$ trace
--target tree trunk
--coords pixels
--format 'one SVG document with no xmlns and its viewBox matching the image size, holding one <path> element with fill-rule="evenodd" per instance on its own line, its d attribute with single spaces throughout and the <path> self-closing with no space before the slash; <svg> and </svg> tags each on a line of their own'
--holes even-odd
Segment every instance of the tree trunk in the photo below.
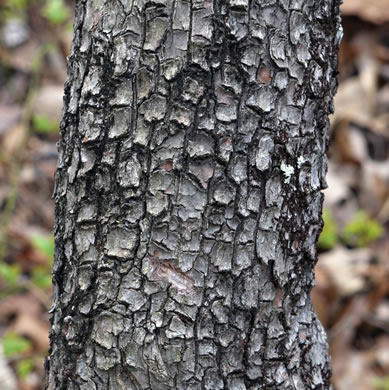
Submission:
<svg viewBox="0 0 389 390">
<path fill-rule="evenodd" d="M 314 283 L 315 245 L 321 229 L 322 192 L 325 181 L 329 121 L 336 84 L 337 49 L 341 33 L 338 0 L 88 0 L 77 1 L 75 35 L 68 68 L 55 194 L 56 207 L 53 317 L 51 336 L 51 356 L 47 366 L 47 389 L 87 390 L 126 389 L 330 389 L 330 370 L 325 333 L 312 308 L 310 291 Z"/>
</svg>

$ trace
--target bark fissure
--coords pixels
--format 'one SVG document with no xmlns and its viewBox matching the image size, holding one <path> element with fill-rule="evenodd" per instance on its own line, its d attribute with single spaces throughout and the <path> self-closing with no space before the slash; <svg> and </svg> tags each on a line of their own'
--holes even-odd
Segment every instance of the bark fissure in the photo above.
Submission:
<svg viewBox="0 0 389 390">
<path fill-rule="evenodd" d="M 325 186 L 328 119 L 336 86 L 336 70 L 340 25 L 338 0 L 174 0 L 77 1 L 74 42 L 68 66 L 55 193 L 56 204 L 54 290 L 50 364 L 47 369 L 47 389 L 93 390 L 109 389 L 330 389 L 330 370 L 325 333 L 313 311 L 309 294 L 314 282 L 315 246 L 321 227 L 322 190 Z"/>
</svg>

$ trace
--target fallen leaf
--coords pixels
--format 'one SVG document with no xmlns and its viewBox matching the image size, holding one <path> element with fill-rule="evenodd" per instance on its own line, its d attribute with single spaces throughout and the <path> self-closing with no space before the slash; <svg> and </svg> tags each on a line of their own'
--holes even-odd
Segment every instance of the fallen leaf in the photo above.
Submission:
<svg viewBox="0 0 389 390">
<path fill-rule="evenodd" d="M 22 115 L 23 109 L 20 105 L 0 105 L 0 119 L 1 117 L 0 126 L 0 136 L 2 136 L 6 135 L 8 131 L 13 128 L 16 124 L 16 123 L 20 121 Z"/>
<path fill-rule="evenodd" d="M 46 354 L 49 348 L 49 323 L 27 313 L 20 313 L 17 317 L 10 328 L 19 334 L 29 338 L 34 345 L 37 352 L 41 353 Z"/>
<path fill-rule="evenodd" d="M 329 252 L 325 253 L 319 255 L 319 265 L 328 271 L 331 279 L 334 283 L 340 296 L 344 297 L 362 291 L 366 286 L 365 274 L 368 269 L 370 261 L 372 257 L 372 250 L 368 248 L 348 250 L 341 246 L 339 246 Z"/>
<path fill-rule="evenodd" d="M 350 15 L 359 16 L 360 18 L 373 23 L 380 24 L 389 21 L 389 9 L 387 0 L 370 0 L 367 4 L 366 0 L 345 0 L 341 7 L 342 13 L 344 15 Z"/>
</svg>

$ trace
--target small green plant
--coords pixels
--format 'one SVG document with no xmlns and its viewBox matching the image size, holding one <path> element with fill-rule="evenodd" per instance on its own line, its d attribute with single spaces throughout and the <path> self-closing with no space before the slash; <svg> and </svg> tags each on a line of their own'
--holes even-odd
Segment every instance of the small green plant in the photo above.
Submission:
<svg viewBox="0 0 389 390">
<path fill-rule="evenodd" d="M 52 279 L 51 274 L 48 268 L 46 267 L 35 267 L 32 271 L 32 280 L 35 285 L 42 289 L 47 289 L 51 287 L 52 283 Z"/>
<path fill-rule="evenodd" d="M 54 239 L 53 235 L 48 236 L 40 235 L 36 235 L 32 237 L 31 241 L 35 248 L 37 248 L 41 253 L 45 255 L 48 261 L 48 266 L 40 266 L 36 267 L 32 270 L 31 277 L 33 283 L 37 286 L 42 289 L 46 289 L 50 288 L 52 284 L 51 269 L 53 263 L 54 251 Z"/>
<path fill-rule="evenodd" d="M 46 256 L 48 260 L 50 265 L 52 265 L 53 261 L 54 251 L 55 247 L 54 242 L 54 237 L 53 235 L 47 236 L 39 234 L 37 234 L 32 237 L 31 241 L 34 247 L 38 249 L 40 252 Z"/>
<path fill-rule="evenodd" d="M 372 384 L 375 390 L 389 390 L 389 376 L 385 377 L 377 377 L 373 379 L 373 383 Z"/>
<path fill-rule="evenodd" d="M 0 278 L 2 278 L 9 286 L 13 286 L 17 285 L 21 275 L 21 270 L 19 265 L 15 264 L 11 264 L 11 265 L 1 261 L 0 266 Z"/>
<path fill-rule="evenodd" d="M 317 245 L 319 249 L 328 250 L 336 246 L 340 240 L 346 245 L 353 247 L 365 247 L 382 236 L 384 230 L 381 224 L 376 220 L 369 217 L 366 211 L 362 210 L 358 211 L 350 221 L 344 227 L 341 232 L 338 231 L 335 219 L 329 209 L 323 209 L 323 219 L 324 223 L 323 230 L 319 238 Z"/>
<path fill-rule="evenodd" d="M 34 370 L 35 366 L 35 365 L 32 359 L 24 359 L 20 361 L 19 361 L 16 366 L 16 370 L 19 378 L 23 381 L 25 381 L 28 375 Z"/>
<path fill-rule="evenodd" d="M 56 24 L 60 24 L 64 22 L 68 19 L 70 15 L 70 11 L 66 5 L 64 0 L 46 0 L 46 3 L 43 9 L 43 14 L 51 23 Z"/>
<path fill-rule="evenodd" d="M 31 342 L 27 339 L 19 335 L 14 332 L 8 332 L 2 337 L 2 342 L 4 355 L 8 358 L 12 358 L 28 353 L 32 350 L 32 346 Z"/>
<path fill-rule="evenodd" d="M 359 210 L 355 215 L 352 220 L 347 223 L 344 228 L 342 234 L 342 241 L 347 245 L 354 247 L 364 247 L 368 245 L 382 236 L 384 230 L 381 224 L 375 219 L 369 218 L 368 214 L 363 210 Z"/>
<path fill-rule="evenodd" d="M 51 119 L 44 115 L 34 115 L 32 119 L 34 130 L 38 133 L 57 133 L 59 128 L 59 124 L 58 122 Z"/>
<path fill-rule="evenodd" d="M 323 229 L 318 241 L 318 248 L 323 250 L 327 250 L 331 249 L 337 245 L 338 241 L 337 226 L 334 217 L 329 209 L 323 209 L 323 218 L 324 224 Z"/>
<path fill-rule="evenodd" d="M 5 4 L 12 8 L 23 9 L 27 8 L 26 7 L 26 0 L 7 0 L 9 1 Z"/>
<path fill-rule="evenodd" d="M 0 13 L 0 20 L 6 20 L 10 18 L 14 18 L 16 17 L 25 20 L 27 19 L 28 9 L 30 6 L 43 1 L 44 0 L 4 0 L 2 4 L 3 6 Z"/>
<path fill-rule="evenodd" d="M 24 13 L 27 7 L 27 3 L 26 0 L 6 0 L 4 6 L 3 13 L 2 17 L 13 17 Z"/>
<path fill-rule="evenodd" d="M 1 17 L 6 19 L 8 18 L 17 16 L 22 17 L 26 17 L 29 7 L 36 4 L 42 6 L 42 14 L 50 23 L 55 24 L 61 24 L 68 21 L 71 14 L 65 0 L 5 0 L 3 14 L 1 14 Z"/>
</svg>

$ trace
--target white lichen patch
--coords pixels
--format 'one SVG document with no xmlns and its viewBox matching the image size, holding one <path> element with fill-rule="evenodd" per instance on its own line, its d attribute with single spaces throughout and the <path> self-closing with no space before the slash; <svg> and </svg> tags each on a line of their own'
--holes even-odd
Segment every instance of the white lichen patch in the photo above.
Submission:
<svg viewBox="0 0 389 390">
<path fill-rule="evenodd" d="M 294 173 L 294 167 L 285 163 L 285 161 L 282 161 L 281 164 L 280 168 L 284 175 L 284 183 L 289 184 L 292 176 Z"/>
<path fill-rule="evenodd" d="M 230 3 L 231 6 L 234 7 L 240 7 L 246 9 L 247 9 L 249 5 L 247 4 L 249 3 L 248 0 L 231 0 Z"/>
<path fill-rule="evenodd" d="M 298 168 L 302 168 L 301 167 L 305 162 L 306 161 L 304 157 L 303 156 L 299 156 L 298 160 L 297 161 Z"/>
</svg>

